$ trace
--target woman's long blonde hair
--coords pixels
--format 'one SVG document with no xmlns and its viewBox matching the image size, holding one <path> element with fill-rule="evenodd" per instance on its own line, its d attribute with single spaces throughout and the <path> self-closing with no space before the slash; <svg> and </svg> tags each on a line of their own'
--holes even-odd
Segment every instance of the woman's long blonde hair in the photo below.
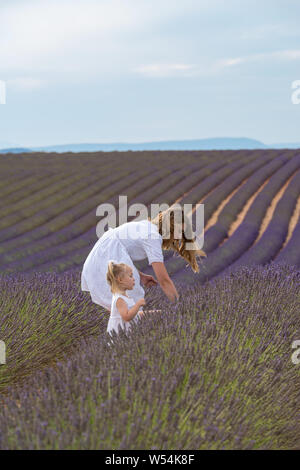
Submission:
<svg viewBox="0 0 300 470">
<path fill-rule="evenodd" d="M 127 266 L 125 263 L 115 263 L 115 262 L 111 260 L 108 264 L 108 268 L 106 276 L 107 282 L 109 283 L 110 287 L 112 293 L 117 293 L 120 289 L 119 282 L 117 278 L 123 274 L 126 270 Z"/>
<path fill-rule="evenodd" d="M 171 207 L 164 211 L 159 211 L 158 215 L 152 219 L 148 216 L 148 220 L 157 226 L 159 232 L 163 238 L 162 249 L 167 250 L 171 249 L 176 252 L 188 262 L 194 272 L 199 272 L 199 267 L 197 261 L 197 257 L 203 256 L 206 257 L 207 255 L 204 251 L 198 248 L 196 237 L 193 233 L 189 218 L 185 216 L 183 207 L 176 205 L 175 207 Z M 176 222 L 181 223 L 182 233 L 181 238 L 178 239 L 174 238 Z M 187 249 L 186 244 L 194 242 L 195 249 Z M 169 216 L 170 223 L 169 227 L 170 232 L 168 232 L 168 218 Z M 168 237 L 164 238 L 165 234 Z"/>
</svg>

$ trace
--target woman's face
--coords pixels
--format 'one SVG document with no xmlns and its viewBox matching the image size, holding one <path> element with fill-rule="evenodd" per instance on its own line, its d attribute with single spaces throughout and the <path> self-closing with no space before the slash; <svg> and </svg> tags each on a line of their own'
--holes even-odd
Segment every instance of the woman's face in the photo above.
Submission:
<svg viewBox="0 0 300 470">
<path fill-rule="evenodd" d="M 126 269 L 121 277 L 119 282 L 122 287 L 127 290 L 132 290 L 135 284 L 135 280 L 133 276 L 133 272 L 132 268 L 128 267 Z"/>
</svg>

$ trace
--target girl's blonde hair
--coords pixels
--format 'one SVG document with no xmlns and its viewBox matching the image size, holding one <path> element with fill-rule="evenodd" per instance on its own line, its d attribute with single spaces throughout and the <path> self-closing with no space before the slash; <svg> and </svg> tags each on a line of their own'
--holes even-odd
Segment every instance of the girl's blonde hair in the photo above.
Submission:
<svg viewBox="0 0 300 470">
<path fill-rule="evenodd" d="M 207 257 L 207 254 L 203 250 L 199 249 L 196 239 L 196 236 L 194 236 L 189 218 L 185 216 L 183 207 L 174 206 L 164 211 L 159 211 L 158 215 L 152 219 L 148 217 L 149 221 L 157 225 L 159 232 L 163 238 L 162 248 L 165 250 L 171 249 L 177 253 L 188 262 L 194 272 L 199 272 L 199 267 L 197 261 L 197 256 L 202 256 Z M 174 238 L 176 222 L 179 220 L 181 227 L 181 238 L 177 239 Z M 194 249 L 187 249 L 186 244 L 194 242 Z M 168 218 L 169 216 L 170 223 L 169 227 L 170 232 L 168 234 Z M 167 234 L 169 237 L 164 238 Z"/>
<path fill-rule="evenodd" d="M 111 290 L 112 293 L 116 293 L 120 290 L 119 283 L 117 277 L 122 276 L 126 270 L 128 266 L 124 263 L 116 263 L 113 261 L 109 261 L 108 265 L 108 269 L 106 277 L 108 283 L 109 283 Z"/>
</svg>

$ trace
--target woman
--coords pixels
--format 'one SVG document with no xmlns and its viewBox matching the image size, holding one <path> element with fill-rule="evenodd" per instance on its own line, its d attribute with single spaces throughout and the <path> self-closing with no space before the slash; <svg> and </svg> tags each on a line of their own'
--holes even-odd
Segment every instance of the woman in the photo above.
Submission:
<svg viewBox="0 0 300 470">
<path fill-rule="evenodd" d="M 91 250 L 83 266 L 81 277 L 81 290 L 89 291 L 93 302 L 102 306 L 110 312 L 112 296 L 106 277 L 109 261 L 113 259 L 117 263 L 125 263 L 132 267 L 135 285 L 130 294 L 135 302 L 144 297 L 145 293 L 143 286 L 147 287 L 159 284 L 171 303 L 179 298 L 176 288 L 168 273 L 164 264 L 163 249 L 172 249 L 185 259 L 190 265 L 195 273 L 200 271 L 195 257 L 202 255 L 207 256 L 204 252 L 198 248 L 195 237 L 186 237 L 188 231 L 192 235 L 190 223 L 184 216 L 183 208 L 171 208 L 159 213 L 155 218 L 128 222 L 113 229 L 111 228 L 102 235 Z M 155 273 L 157 280 L 152 276 L 138 271 L 133 262 L 147 258 Z M 186 247 L 186 242 L 194 242 L 194 249 L 189 251 Z M 175 233 L 182 233 L 182 239 L 174 239 Z"/>
</svg>

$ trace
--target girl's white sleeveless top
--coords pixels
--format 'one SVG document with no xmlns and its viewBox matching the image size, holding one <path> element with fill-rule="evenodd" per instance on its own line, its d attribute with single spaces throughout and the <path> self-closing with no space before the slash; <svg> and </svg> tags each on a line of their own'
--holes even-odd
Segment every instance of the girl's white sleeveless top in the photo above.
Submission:
<svg viewBox="0 0 300 470">
<path fill-rule="evenodd" d="M 111 311 L 109 321 L 108 320 L 107 333 L 114 329 L 118 334 L 119 327 L 123 328 L 126 332 L 129 329 L 133 321 L 137 322 L 141 318 L 138 313 L 133 319 L 128 322 L 124 321 L 120 313 L 117 308 L 116 303 L 119 297 L 125 300 L 129 308 L 135 305 L 136 301 L 132 298 L 119 293 L 114 293 L 112 296 Z M 142 307 L 139 309 L 142 310 Z"/>
</svg>

